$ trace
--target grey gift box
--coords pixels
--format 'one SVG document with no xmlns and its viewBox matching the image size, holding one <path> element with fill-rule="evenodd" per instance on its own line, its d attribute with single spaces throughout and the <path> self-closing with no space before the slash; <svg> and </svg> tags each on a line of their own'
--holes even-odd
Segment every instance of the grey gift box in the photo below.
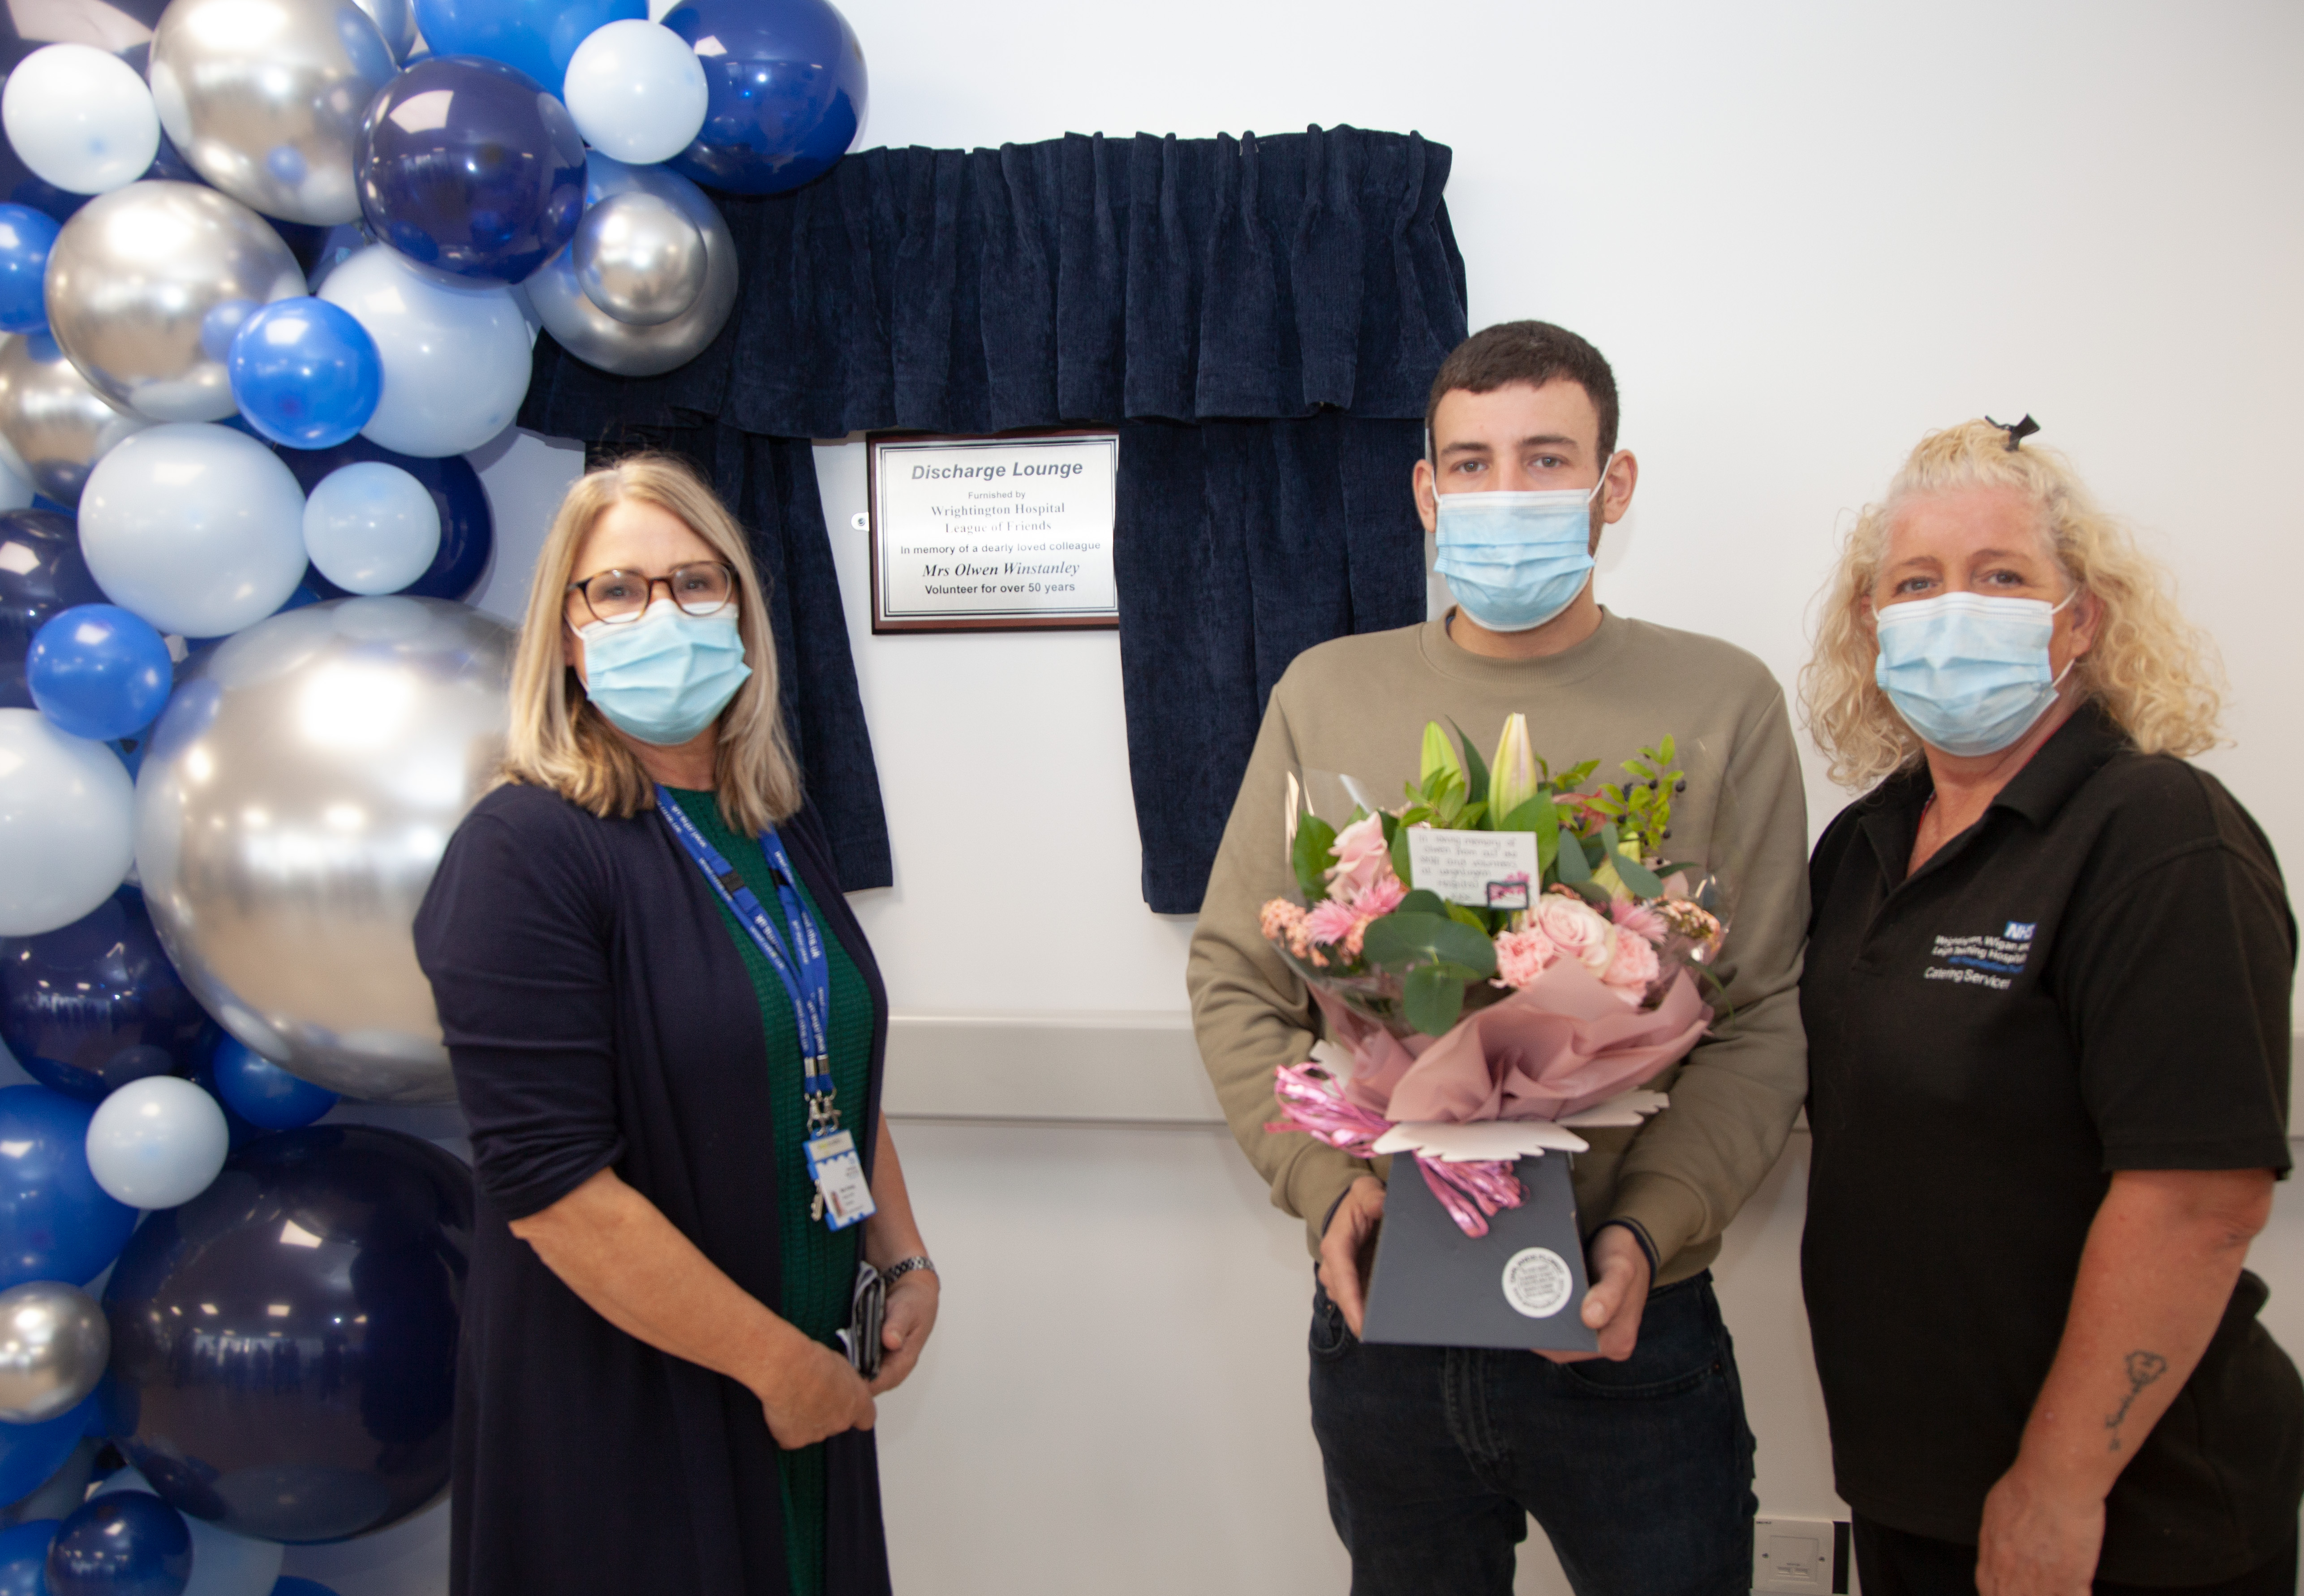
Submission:
<svg viewBox="0 0 2304 1596">
<path fill-rule="evenodd" d="M 1596 1352 L 1597 1337 L 1580 1320 L 1588 1282 L 1571 1175 L 1571 1155 L 1557 1151 L 1518 1159 L 1513 1171 L 1526 1193 L 1520 1205 L 1493 1216 L 1486 1236 L 1467 1236 L 1433 1193 L 1413 1159 L 1403 1154 L 1393 1161 L 1360 1338 L 1366 1343 Z"/>
</svg>

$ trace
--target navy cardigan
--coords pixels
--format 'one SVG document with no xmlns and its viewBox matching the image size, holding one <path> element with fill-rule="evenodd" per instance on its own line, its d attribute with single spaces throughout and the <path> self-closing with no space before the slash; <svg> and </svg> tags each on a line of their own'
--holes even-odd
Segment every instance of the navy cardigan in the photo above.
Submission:
<svg viewBox="0 0 2304 1596">
<path fill-rule="evenodd" d="M 472 1272 L 465 1297 L 456 1397 L 451 1590 L 459 1596 L 676 1591 L 707 1596 L 782 1596 L 788 1589 L 775 1446 L 756 1397 L 739 1383 L 634 1339 L 597 1315 L 507 1229 L 612 1167 L 741 1287 L 774 1310 L 780 1300 L 775 1164 L 800 1150 L 771 1146 L 764 1038 L 755 993 L 707 881 L 654 812 L 602 820 L 541 788 L 507 785 L 484 796 L 453 837 L 415 924 L 419 959 L 433 987 L 473 1144 L 479 1197 Z M 829 1441 L 826 1596 L 887 1596 L 889 1583 L 872 1436 L 851 1431 Z M 806 808 L 778 828 L 826 924 L 863 973 L 875 1006 L 868 1100 L 846 1114 L 868 1157 L 875 1145 L 887 1025 L 886 991 L 864 937 L 841 894 L 821 825 Z"/>
</svg>

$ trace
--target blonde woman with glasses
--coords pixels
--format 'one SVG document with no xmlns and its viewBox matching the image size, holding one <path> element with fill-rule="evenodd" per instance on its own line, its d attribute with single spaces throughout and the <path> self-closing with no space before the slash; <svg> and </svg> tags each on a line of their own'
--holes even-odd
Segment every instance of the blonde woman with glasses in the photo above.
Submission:
<svg viewBox="0 0 2304 1596">
<path fill-rule="evenodd" d="M 723 1596 L 878 1596 L 889 1589 L 873 1447 L 874 1399 L 909 1374 L 936 1320 L 938 1293 L 878 1102 L 888 1005 L 869 947 L 843 898 L 779 717 L 775 648 L 744 534 L 703 482 L 675 460 L 642 455 L 583 476 L 566 495 L 540 556 L 516 659 L 504 776 L 453 838 L 416 927 L 470 1128 L 480 1204 L 457 1385 L 451 1591 L 476 1596 L 692 1591 Z"/>
<path fill-rule="evenodd" d="M 1979 420 L 1927 437 L 1844 543 L 1802 689 L 1810 726 L 1842 785 L 1868 790 L 1830 826 L 1811 860 L 1812 919 L 1800 998 L 1808 1042 L 1813 1150 L 1802 1277 L 1841 1494 L 1854 1508 L 1858 1573 L 1868 1596 L 2077 1596 L 2149 1592 L 2292 1596 L 2304 1472 L 2304 1387 L 2257 1316 L 2267 1291 L 2242 1265 L 2291 1157 L 2285 1133 L 2295 930 L 2278 865 L 2260 828 L 2219 781 L 2186 760 L 2216 741 L 2217 678 L 2208 642 L 2176 610 L 2165 575 L 2096 504 L 2063 456 L 2026 443 L 2030 418 L 2010 427 Z"/>
</svg>

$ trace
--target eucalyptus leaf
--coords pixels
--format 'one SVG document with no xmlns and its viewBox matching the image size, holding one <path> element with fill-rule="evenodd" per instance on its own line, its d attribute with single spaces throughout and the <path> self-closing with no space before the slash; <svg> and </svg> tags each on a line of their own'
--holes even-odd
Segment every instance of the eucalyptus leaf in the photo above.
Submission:
<svg viewBox="0 0 2304 1596">
<path fill-rule="evenodd" d="M 1484 937 L 1488 936 L 1489 929 L 1482 912 L 1463 904 L 1451 902 L 1445 904 L 1445 912 L 1449 918 L 1479 931 Z"/>
<path fill-rule="evenodd" d="M 1421 913 L 1442 915 L 1447 913 L 1447 904 L 1437 894 L 1423 889 L 1415 889 L 1407 893 L 1393 913 Z"/>
<path fill-rule="evenodd" d="M 1404 887 L 1412 887 L 1413 882 L 1410 845 L 1410 827 L 1403 821 L 1392 834 L 1389 844 L 1389 852 L 1395 875 Z"/>
<path fill-rule="evenodd" d="M 1466 982 L 1432 966 L 1411 970 L 1403 979 L 1403 1011 L 1408 1022 L 1415 1030 L 1436 1038 L 1444 1034 L 1455 1024 L 1461 1013 Z"/>
<path fill-rule="evenodd" d="M 1559 881 L 1572 887 L 1586 885 L 1590 881 L 1591 871 L 1580 841 L 1571 828 L 1563 824 L 1557 834 L 1558 838 L 1556 860 Z"/>
<path fill-rule="evenodd" d="M 1495 946 L 1485 934 L 1444 915 L 1395 912 L 1371 923 L 1363 937 L 1363 955 L 1369 962 L 1389 969 L 1404 972 L 1416 965 L 1444 962 L 1468 966 L 1483 979 L 1495 973 Z"/>
<path fill-rule="evenodd" d="M 1625 854 L 1618 853 L 1614 860 L 1616 871 L 1627 888 L 1637 896 L 1649 898 L 1662 896 L 1663 887 L 1661 880 L 1643 865 Z"/>
</svg>

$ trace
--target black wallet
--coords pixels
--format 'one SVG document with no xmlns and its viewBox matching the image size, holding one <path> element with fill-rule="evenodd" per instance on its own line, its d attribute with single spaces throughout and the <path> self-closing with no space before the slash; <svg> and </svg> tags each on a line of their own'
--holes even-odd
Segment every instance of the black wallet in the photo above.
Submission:
<svg viewBox="0 0 2304 1596">
<path fill-rule="evenodd" d="M 860 1261 L 852 1291 L 848 1326 L 837 1333 L 852 1367 L 868 1380 L 877 1376 L 882 1361 L 886 1286 L 877 1270 L 868 1261 Z"/>
</svg>

